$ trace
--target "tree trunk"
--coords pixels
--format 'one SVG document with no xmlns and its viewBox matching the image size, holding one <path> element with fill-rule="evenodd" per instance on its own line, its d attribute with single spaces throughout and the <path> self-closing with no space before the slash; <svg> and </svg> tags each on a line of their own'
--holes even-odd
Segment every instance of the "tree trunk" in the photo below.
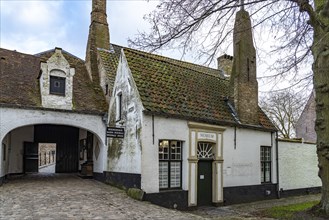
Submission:
<svg viewBox="0 0 329 220">
<path fill-rule="evenodd" d="M 316 13 L 320 22 L 311 22 L 314 29 L 314 36 L 312 48 L 312 51 L 314 59 L 313 67 L 314 81 L 314 86 L 316 94 L 316 120 L 315 127 L 317 135 L 317 148 L 319 172 L 319 176 L 322 182 L 322 187 L 321 208 L 328 216 L 329 212 L 329 17 L 325 10 L 328 5 L 328 1 L 319 0 L 321 1 L 315 1 L 316 9 Z"/>
</svg>

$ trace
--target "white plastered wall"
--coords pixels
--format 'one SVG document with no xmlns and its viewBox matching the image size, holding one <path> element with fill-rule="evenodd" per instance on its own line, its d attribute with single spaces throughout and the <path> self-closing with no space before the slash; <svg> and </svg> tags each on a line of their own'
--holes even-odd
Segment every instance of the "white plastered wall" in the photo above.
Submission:
<svg viewBox="0 0 329 220">
<path fill-rule="evenodd" d="M 236 147 L 234 147 L 234 128 L 230 127 L 226 127 L 226 129 L 223 133 L 223 156 L 224 160 L 223 167 L 223 187 L 237 186 L 260 185 L 261 183 L 260 150 L 260 146 L 272 146 L 272 152 L 271 183 L 277 183 L 276 170 L 276 158 L 275 135 L 274 133 L 248 129 L 236 129 Z M 160 139 L 179 140 L 184 141 L 183 147 L 182 178 L 182 186 L 183 190 L 188 190 L 188 164 L 189 136 L 189 130 L 187 121 L 154 116 L 154 144 L 153 141 L 152 116 L 144 115 L 143 119 L 142 142 L 143 147 L 142 154 L 142 189 L 148 193 L 155 193 L 159 192 L 159 174 L 158 151 L 158 143 Z"/>
<path fill-rule="evenodd" d="M 260 146 L 272 146 L 272 161 L 271 172 L 272 176 L 271 183 L 277 183 L 276 172 L 276 156 L 275 137 L 274 133 L 248 129 L 236 128 L 236 136 L 235 133 L 234 128 L 230 127 L 224 132 L 223 142 L 224 141 L 223 145 L 224 165 L 223 171 L 224 177 L 224 187 L 239 186 L 253 185 L 257 185 L 261 184 L 260 150 Z M 236 138 L 236 144 L 234 144 L 235 140 Z"/>
<path fill-rule="evenodd" d="M 24 142 L 33 142 L 34 138 L 34 130 L 33 126 L 24 126 L 11 131 L 11 132 L 6 135 L 10 136 L 11 142 L 9 146 L 8 144 L 8 160 L 6 166 L 7 167 L 6 173 L 13 174 L 18 173 L 22 173 L 23 171 L 23 162 Z"/>
<path fill-rule="evenodd" d="M 123 51 L 122 50 L 115 81 L 109 106 L 109 126 L 114 127 L 124 128 L 124 138 L 109 138 L 108 141 L 107 164 L 106 171 L 115 172 L 135 174 L 141 174 L 141 155 L 142 147 L 141 143 L 142 117 L 142 113 L 143 107 L 133 78 Z M 117 98 L 119 94 L 121 94 L 122 100 L 121 115 L 121 119 L 118 119 L 117 102 Z"/>
<path fill-rule="evenodd" d="M 0 110 L 0 141 L 6 141 L 5 137 L 9 132 L 21 127 L 38 124 L 51 124 L 66 125 L 81 128 L 88 130 L 94 134 L 97 138 L 99 142 L 100 151 L 102 154 L 107 151 L 105 144 L 105 131 L 106 127 L 102 120 L 102 116 L 82 114 L 67 112 L 40 110 L 32 109 L 34 110 L 25 109 L 21 109 L 1 107 Z M 105 163 L 103 155 L 100 155 L 98 160 L 94 161 L 94 172 L 103 172 Z M 0 176 L 3 176 L 7 174 L 5 171 L 4 167 L 0 162 L 1 166 L 1 171 Z M 0 157 L 2 156 L 2 152 L 0 152 Z"/>
<path fill-rule="evenodd" d="M 80 140 L 85 139 L 86 139 L 87 135 L 87 130 L 81 129 L 80 127 L 79 132 L 79 165 L 78 169 L 81 170 L 81 164 L 82 164 L 87 161 L 87 150 L 84 150 L 84 155 L 80 155 Z M 80 157 L 83 156 L 83 159 Z"/>
<path fill-rule="evenodd" d="M 187 121 L 154 116 L 154 134 L 152 127 L 152 116 L 148 115 L 144 115 L 143 119 L 142 142 L 142 169 L 141 188 L 147 193 L 155 193 L 159 192 L 159 161 L 158 150 L 159 140 L 165 139 L 172 140 L 178 140 L 183 141 L 182 170 L 182 190 L 188 190 L 188 163 L 187 163 L 189 144 L 189 129 L 187 123 Z M 153 134 L 154 136 L 154 143 L 153 140 Z"/>
<path fill-rule="evenodd" d="M 0 172 L 2 173 L 6 173 L 6 170 L 9 168 L 6 165 L 6 160 L 4 160 L 4 152 L 5 150 L 7 155 L 8 155 L 8 149 L 11 141 L 11 137 L 9 133 L 8 135 L 7 135 L 2 139 L 0 151 L 0 165 L 1 163 Z M 5 157 L 9 158 L 7 156 Z"/>
<path fill-rule="evenodd" d="M 279 187 L 285 190 L 299 189 L 303 188 L 316 187 L 321 187 L 321 181 L 318 175 L 318 162 L 316 150 L 316 145 L 314 144 L 303 143 L 299 142 L 279 141 L 279 183 L 280 181 Z"/>
</svg>

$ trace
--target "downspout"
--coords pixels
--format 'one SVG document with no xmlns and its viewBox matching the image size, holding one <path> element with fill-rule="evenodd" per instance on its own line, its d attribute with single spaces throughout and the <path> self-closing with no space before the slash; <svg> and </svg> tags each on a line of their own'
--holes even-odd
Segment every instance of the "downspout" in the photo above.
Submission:
<svg viewBox="0 0 329 220">
<path fill-rule="evenodd" d="M 234 130 L 234 149 L 236 149 L 236 140 L 237 142 L 236 138 L 237 139 L 236 135 L 237 137 L 236 127 L 235 125 Z"/>
<path fill-rule="evenodd" d="M 152 115 L 152 134 L 153 146 L 154 144 L 154 115 Z"/>
<path fill-rule="evenodd" d="M 281 197 L 280 193 L 279 178 L 279 160 L 278 145 L 278 133 L 276 130 L 275 134 L 276 136 L 275 140 L 276 146 L 276 168 L 277 184 L 277 198 L 280 199 Z"/>
</svg>

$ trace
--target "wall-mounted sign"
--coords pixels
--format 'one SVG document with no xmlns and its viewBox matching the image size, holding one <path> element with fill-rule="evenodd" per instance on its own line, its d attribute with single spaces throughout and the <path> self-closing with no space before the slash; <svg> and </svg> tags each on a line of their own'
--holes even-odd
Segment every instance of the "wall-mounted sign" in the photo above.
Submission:
<svg viewBox="0 0 329 220">
<path fill-rule="evenodd" d="M 209 140 L 216 141 L 216 134 L 214 133 L 202 132 L 198 132 L 198 139 L 207 139 Z"/>
<path fill-rule="evenodd" d="M 112 127 L 107 127 L 107 129 L 106 136 L 112 138 L 124 138 L 124 128 Z"/>
</svg>

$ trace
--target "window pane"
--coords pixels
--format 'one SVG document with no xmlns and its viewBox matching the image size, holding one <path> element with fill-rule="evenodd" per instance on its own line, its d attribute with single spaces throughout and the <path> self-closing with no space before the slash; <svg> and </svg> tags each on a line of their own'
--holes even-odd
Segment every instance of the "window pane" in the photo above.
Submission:
<svg viewBox="0 0 329 220">
<path fill-rule="evenodd" d="M 162 160 L 168 160 L 169 158 L 169 141 L 163 140 L 164 141 L 160 141 L 159 144 L 159 159 Z"/>
<path fill-rule="evenodd" d="M 180 187 L 181 179 L 180 181 L 181 173 L 181 163 L 179 162 L 171 162 L 170 167 L 170 187 Z"/>
<path fill-rule="evenodd" d="M 265 182 L 270 182 L 271 181 L 270 178 L 271 168 L 270 163 L 265 163 Z"/>
<path fill-rule="evenodd" d="M 61 77 L 54 76 L 50 76 L 50 94 L 63 95 L 65 95 L 65 78 Z"/>
<path fill-rule="evenodd" d="M 171 152 L 171 159 L 174 160 L 181 160 L 181 142 L 179 141 L 172 141 L 170 142 Z"/>
<path fill-rule="evenodd" d="M 181 186 L 181 164 L 182 154 L 181 156 L 182 150 L 182 141 L 170 140 L 160 140 L 159 143 L 159 185 L 160 189 L 180 188 Z"/>
<path fill-rule="evenodd" d="M 168 188 L 168 162 L 159 162 L 159 187 L 162 188 Z"/>
<path fill-rule="evenodd" d="M 271 148 L 266 148 L 266 149 L 265 153 L 266 151 L 265 156 L 265 161 L 271 161 Z"/>
<path fill-rule="evenodd" d="M 264 182 L 265 178 L 264 177 L 264 163 L 261 163 L 261 182 Z"/>
<path fill-rule="evenodd" d="M 271 148 L 269 147 L 261 147 L 260 155 L 261 161 L 271 161 Z"/>
<path fill-rule="evenodd" d="M 271 152 L 272 148 L 267 146 L 261 146 L 260 152 L 261 162 L 261 181 L 262 183 L 271 182 Z"/>
<path fill-rule="evenodd" d="M 205 159 L 212 159 L 213 155 L 213 143 L 205 142 L 198 142 L 197 154 L 198 158 Z"/>
</svg>

